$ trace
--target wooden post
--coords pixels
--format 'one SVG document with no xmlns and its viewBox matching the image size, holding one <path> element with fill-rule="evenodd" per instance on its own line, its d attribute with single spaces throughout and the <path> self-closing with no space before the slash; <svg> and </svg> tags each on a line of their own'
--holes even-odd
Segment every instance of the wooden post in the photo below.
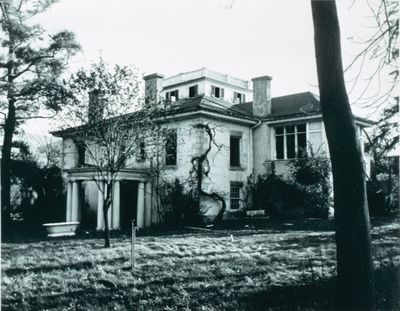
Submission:
<svg viewBox="0 0 400 311">
<path fill-rule="evenodd" d="M 135 220 L 132 220 L 132 229 L 131 246 L 131 266 L 133 272 L 136 264 L 135 251 L 136 233 Z"/>
</svg>

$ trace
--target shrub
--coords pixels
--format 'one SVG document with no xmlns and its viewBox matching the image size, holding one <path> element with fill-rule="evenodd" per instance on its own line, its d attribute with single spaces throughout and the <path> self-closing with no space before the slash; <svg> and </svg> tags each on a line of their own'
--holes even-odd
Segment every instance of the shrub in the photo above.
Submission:
<svg viewBox="0 0 400 311">
<path fill-rule="evenodd" d="M 329 160 L 327 158 L 310 156 L 306 158 L 292 160 L 291 177 L 294 183 L 298 184 L 302 190 L 303 194 L 301 203 L 304 207 L 306 217 L 320 217 L 324 218 L 328 217 L 331 195 L 332 194 L 331 190 L 330 173 L 331 173 Z"/>
<path fill-rule="evenodd" d="M 262 175 L 255 176 L 251 175 L 248 179 L 246 187 L 246 191 L 251 198 L 251 203 L 252 209 L 264 209 L 268 215 L 273 218 L 285 218 L 302 217 L 304 213 L 301 206 L 297 203 L 303 201 L 303 193 L 300 187 L 289 180 L 286 180 L 275 174 L 274 164 L 273 161 L 270 165 L 266 166 L 266 172 Z"/>
<path fill-rule="evenodd" d="M 290 162 L 291 166 L 290 176 L 286 179 L 275 174 L 274 162 L 269 163 L 266 167 L 266 172 L 262 175 L 257 176 L 251 175 L 248 179 L 246 187 L 248 197 L 252 203 L 252 209 L 264 209 L 270 217 L 279 218 L 308 217 L 320 217 L 325 218 L 328 216 L 331 197 L 330 166 L 329 162 L 326 158 L 309 157 L 309 158 L 296 159 Z"/>
<path fill-rule="evenodd" d="M 162 198 L 162 202 L 164 206 L 167 206 L 164 219 L 166 224 L 176 226 L 199 225 L 203 224 L 203 219 L 201 214 L 199 205 L 193 194 L 190 192 L 185 192 L 183 184 L 178 180 L 180 179 L 175 179 L 175 181 L 172 185 L 167 183 L 164 187 L 164 194 Z"/>
</svg>

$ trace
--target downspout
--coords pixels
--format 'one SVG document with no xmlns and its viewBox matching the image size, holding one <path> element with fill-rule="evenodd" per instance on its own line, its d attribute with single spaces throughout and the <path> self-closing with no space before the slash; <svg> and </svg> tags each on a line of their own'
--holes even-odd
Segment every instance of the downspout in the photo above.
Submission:
<svg viewBox="0 0 400 311">
<path fill-rule="evenodd" d="M 250 128 L 250 132 L 249 133 L 250 137 L 249 141 L 250 141 L 249 145 L 250 147 L 249 154 L 250 164 L 249 166 L 251 174 L 253 173 L 254 164 L 253 151 L 253 130 L 259 127 L 262 123 L 263 122 L 259 119 L 255 125 Z"/>
</svg>

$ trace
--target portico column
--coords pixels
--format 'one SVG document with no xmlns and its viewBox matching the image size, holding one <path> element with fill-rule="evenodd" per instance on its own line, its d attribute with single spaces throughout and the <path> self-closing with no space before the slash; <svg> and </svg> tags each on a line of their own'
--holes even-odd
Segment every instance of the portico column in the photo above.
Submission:
<svg viewBox="0 0 400 311">
<path fill-rule="evenodd" d="M 146 185 L 145 190 L 146 188 L 145 195 L 145 227 L 149 227 L 151 226 L 152 214 L 152 204 L 151 182 L 147 182 Z"/>
<path fill-rule="evenodd" d="M 103 206 L 104 204 L 104 196 L 103 192 L 104 188 L 104 182 L 100 181 L 99 180 L 98 189 L 98 194 L 97 213 L 97 230 L 102 230 L 104 227 Z"/>
<path fill-rule="evenodd" d="M 79 186 L 78 181 L 73 181 L 72 184 L 72 202 L 71 221 L 73 222 L 77 222 L 79 221 L 78 217 L 79 207 Z"/>
<path fill-rule="evenodd" d="M 145 201 L 144 194 L 144 182 L 140 181 L 138 185 L 137 205 L 137 227 L 141 228 L 144 227 L 144 205 Z"/>
<path fill-rule="evenodd" d="M 119 181 L 115 181 L 114 184 L 113 194 L 112 213 L 112 229 L 118 229 L 120 226 L 120 183 Z"/>
<path fill-rule="evenodd" d="M 69 182 L 67 184 L 67 194 L 66 211 L 66 222 L 71 222 L 72 220 L 72 184 L 73 183 Z"/>
</svg>

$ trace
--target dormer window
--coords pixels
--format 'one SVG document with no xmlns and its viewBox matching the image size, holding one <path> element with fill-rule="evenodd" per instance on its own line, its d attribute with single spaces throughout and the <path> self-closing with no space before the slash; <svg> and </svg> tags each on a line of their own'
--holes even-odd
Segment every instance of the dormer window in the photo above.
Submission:
<svg viewBox="0 0 400 311">
<path fill-rule="evenodd" d="M 198 95 L 198 85 L 194 85 L 194 86 L 189 87 L 189 97 L 193 97 Z"/>
<path fill-rule="evenodd" d="M 245 101 L 245 94 L 240 93 L 236 92 L 234 92 L 233 101 L 236 103 L 244 103 Z"/>
<path fill-rule="evenodd" d="M 220 87 L 212 86 L 211 87 L 211 95 L 218 98 L 224 98 L 224 89 Z"/>
<path fill-rule="evenodd" d="M 179 98 L 179 91 L 177 90 L 172 90 L 174 91 L 167 92 L 166 95 L 166 100 L 169 101 L 174 102 L 178 100 Z"/>
</svg>

